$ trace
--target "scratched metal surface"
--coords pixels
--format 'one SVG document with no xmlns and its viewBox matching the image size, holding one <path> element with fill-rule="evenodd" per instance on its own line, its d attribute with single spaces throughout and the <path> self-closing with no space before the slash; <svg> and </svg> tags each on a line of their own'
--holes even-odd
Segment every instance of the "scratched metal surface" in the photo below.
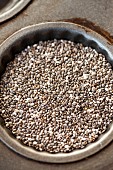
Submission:
<svg viewBox="0 0 113 170">
<path fill-rule="evenodd" d="M 32 0 L 32 2 L 21 12 L 17 15 L 11 19 L 1 24 L 0 25 L 0 44 L 9 36 L 16 31 L 26 26 L 42 22 L 49 21 L 53 21 L 74 18 L 84 18 L 90 21 L 91 21 L 100 27 L 105 30 L 111 35 L 113 35 L 113 1 L 111 0 L 76 0 L 63 0 L 65 1 L 59 0 Z M 80 161 L 67 164 L 50 164 L 33 161 L 19 155 L 11 150 L 7 147 L 1 142 L 0 143 L 0 170 L 31 170 L 31 169 L 35 170 L 39 169 L 42 170 L 46 169 L 47 170 L 76 170 L 74 169 L 81 170 L 113 170 L 113 142 L 112 142 L 105 148 L 100 152 L 90 157 Z"/>
</svg>

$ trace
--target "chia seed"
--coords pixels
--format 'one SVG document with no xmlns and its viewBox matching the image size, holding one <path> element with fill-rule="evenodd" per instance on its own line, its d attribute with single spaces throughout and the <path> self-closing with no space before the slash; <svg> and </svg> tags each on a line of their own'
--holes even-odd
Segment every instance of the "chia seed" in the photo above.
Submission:
<svg viewBox="0 0 113 170">
<path fill-rule="evenodd" d="M 90 143 L 95 142 L 102 133 L 106 132 L 108 125 L 112 122 L 113 118 L 113 71 L 110 64 L 106 60 L 104 55 L 99 53 L 90 47 L 85 47 L 81 44 L 76 44 L 73 42 L 65 40 L 58 40 L 40 41 L 40 43 L 29 46 L 19 54 L 16 55 L 14 60 L 9 63 L 4 74 L 1 76 L 0 87 L 1 90 L 0 99 L 1 106 L 0 111 L 0 115 L 4 118 L 6 127 L 9 128 L 16 137 L 16 139 L 22 141 L 23 143 L 40 151 L 46 151 L 51 153 L 64 152 L 70 152 L 76 149 L 81 149 L 85 147 Z"/>
</svg>

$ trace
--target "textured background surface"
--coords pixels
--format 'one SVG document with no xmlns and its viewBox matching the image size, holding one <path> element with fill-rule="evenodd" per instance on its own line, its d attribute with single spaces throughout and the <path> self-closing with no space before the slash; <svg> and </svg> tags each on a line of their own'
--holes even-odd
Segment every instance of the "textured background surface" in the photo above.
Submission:
<svg viewBox="0 0 113 170">
<path fill-rule="evenodd" d="M 0 44 L 9 36 L 16 31 L 23 27 L 34 24 L 47 21 L 53 21 L 66 19 L 73 18 L 84 18 L 94 23 L 110 33 L 112 36 L 113 34 L 113 0 L 59 0 L 32 0 L 32 2 L 21 12 L 17 15 L 11 19 L 5 22 L 0 25 Z M 0 170 L 29 170 L 33 169 L 34 170 L 45 170 L 43 169 L 50 170 L 76 170 L 74 169 L 81 170 L 113 170 L 113 142 L 105 148 L 100 152 L 92 156 L 81 161 L 76 162 L 67 164 L 52 164 L 42 163 L 30 160 L 23 157 L 17 154 L 4 145 L 1 141 L 0 143 Z"/>
</svg>

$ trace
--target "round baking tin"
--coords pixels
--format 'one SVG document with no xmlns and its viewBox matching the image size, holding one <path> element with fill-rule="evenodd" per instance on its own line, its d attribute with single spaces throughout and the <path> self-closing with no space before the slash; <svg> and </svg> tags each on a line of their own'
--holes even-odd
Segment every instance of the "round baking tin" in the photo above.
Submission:
<svg viewBox="0 0 113 170">
<path fill-rule="evenodd" d="M 23 9 L 31 0 L 1 0 L 0 3 L 0 23 L 7 20 L 8 19 L 12 17 Z"/>
<path fill-rule="evenodd" d="M 3 42 L 3 43 L 0 47 L 0 76 L 4 72 L 6 67 L 7 63 L 14 59 L 15 54 L 21 52 L 26 46 L 34 44 L 41 40 L 42 41 L 46 40 L 59 39 L 64 39 L 72 41 L 81 43 L 86 46 L 89 46 L 95 49 L 99 52 L 103 53 L 108 61 L 113 67 L 113 46 L 109 44 L 105 38 L 96 33 L 89 29 L 86 30 L 86 28 L 79 25 L 65 22 L 48 22 L 46 23 L 45 23 L 29 26 L 20 30 L 19 31 L 15 33 Z M 18 153 L 28 158 L 30 158 L 39 161 L 55 163 L 65 163 L 70 162 L 77 161 L 92 155 L 97 152 L 99 151 L 109 144 L 113 139 L 113 122 L 110 124 L 106 132 L 101 135 L 100 136 L 96 141 L 92 143 L 87 145 L 84 149 L 77 149 L 69 153 L 54 153 L 56 154 L 45 152 L 41 152 L 34 149 L 21 143 L 20 141 L 16 140 L 16 139 L 9 129 L 6 128 L 4 122 L 2 118 L 0 118 L 0 137 L 3 142 L 12 149 Z"/>
</svg>

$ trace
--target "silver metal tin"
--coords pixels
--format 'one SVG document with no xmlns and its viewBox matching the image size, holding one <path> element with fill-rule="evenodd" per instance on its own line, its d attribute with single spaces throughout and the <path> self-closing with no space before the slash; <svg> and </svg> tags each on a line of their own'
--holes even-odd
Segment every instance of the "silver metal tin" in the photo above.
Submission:
<svg viewBox="0 0 113 170">
<path fill-rule="evenodd" d="M 1 0 L 0 3 L 0 23 L 7 20 L 8 19 L 12 17 L 23 9 L 31 0 Z"/>
<path fill-rule="evenodd" d="M 6 64 L 12 60 L 13 60 L 15 54 L 22 51 L 27 45 L 31 45 L 41 40 L 50 40 L 55 38 L 58 39 L 65 39 L 73 41 L 82 43 L 86 46 L 90 46 L 95 49 L 99 52 L 103 53 L 108 61 L 113 67 L 113 47 L 109 44 L 105 38 L 96 33 L 91 30 L 90 29 L 86 31 L 84 27 L 79 25 L 65 22 L 48 22 L 46 23 L 45 23 L 29 26 L 20 30 L 19 31 L 15 33 L 3 42 L 3 43 L 0 47 L 0 74 L 2 74 L 5 70 Z M 16 139 L 13 135 L 5 126 L 3 119 L 1 117 L 0 122 L 0 137 L 3 142 L 12 149 L 18 153 L 28 158 L 30 158 L 39 161 L 55 163 L 65 163 L 80 160 L 89 156 L 99 151 L 109 144 L 113 139 L 113 123 L 111 123 L 106 132 L 101 135 L 100 136 L 96 141 L 92 143 L 87 145 L 86 148 L 82 149 L 77 149 L 69 153 L 59 153 L 53 154 L 46 152 L 40 152 L 30 147 L 26 146 L 17 140 Z"/>
</svg>

